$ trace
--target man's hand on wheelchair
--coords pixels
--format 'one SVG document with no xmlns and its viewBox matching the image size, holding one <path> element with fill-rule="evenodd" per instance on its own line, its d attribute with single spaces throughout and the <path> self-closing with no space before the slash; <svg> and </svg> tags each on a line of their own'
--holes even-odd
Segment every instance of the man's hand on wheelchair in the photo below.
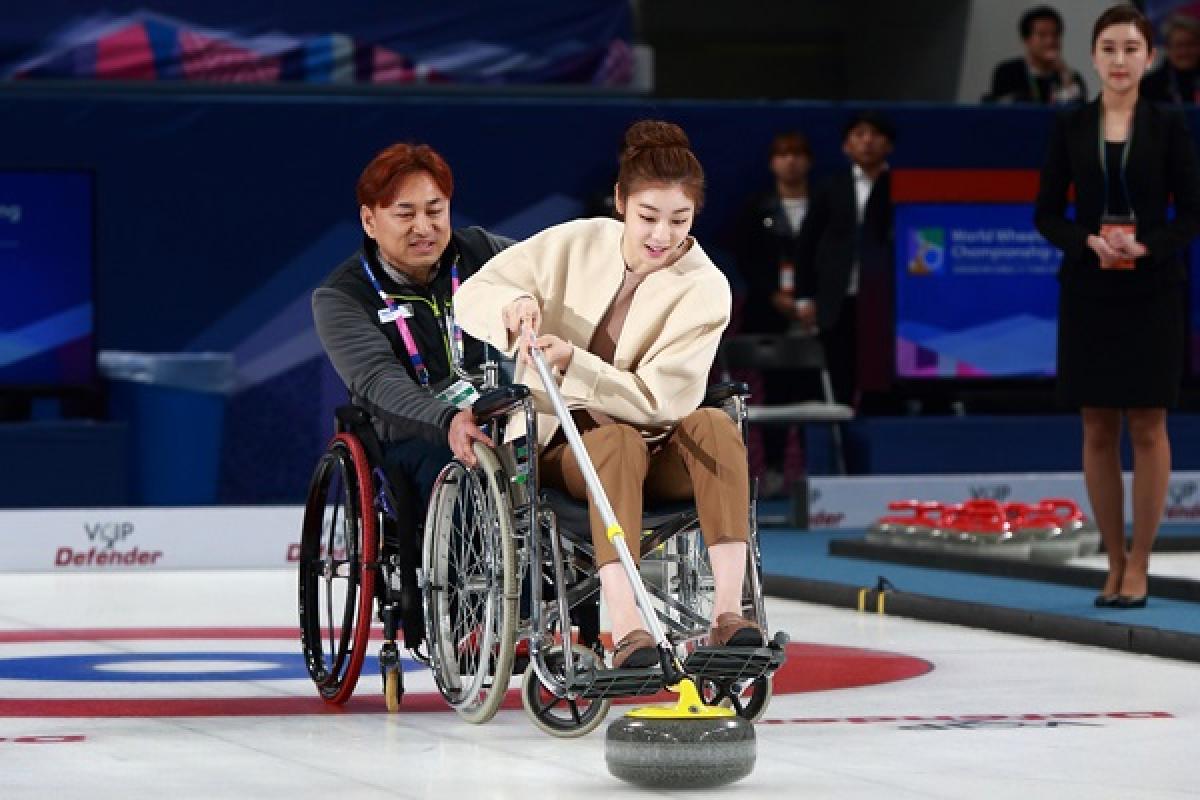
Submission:
<svg viewBox="0 0 1200 800">
<path fill-rule="evenodd" d="M 448 434 L 448 443 L 455 457 L 460 461 L 470 467 L 474 467 L 478 464 L 473 450 L 473 442 L 478 441 L 490 447 L 494 446 L 493 442 L 477 425 L 472 410 L 466 409 L 460 411 L 453 417 Z"/>
<path fill-rule="evenodd" d="M 532 297 L 522 296 L 505 306 L 502 312 L 503 321 L 508 331 L 515 336 L 520 334 L 523 327 L 537 334 L 540 330 L 542 320 L 540 307 Z"/>
</svg>

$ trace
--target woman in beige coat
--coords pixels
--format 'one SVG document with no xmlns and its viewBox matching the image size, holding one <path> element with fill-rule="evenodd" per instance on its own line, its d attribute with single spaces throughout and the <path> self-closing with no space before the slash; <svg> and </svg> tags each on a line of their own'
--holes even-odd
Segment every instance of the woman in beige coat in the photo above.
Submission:
<svg viewBox="0 0 1200 800">
<path fill-rule="evenodd" d="M 635 123 L 626 133 L 616 190 L 616 204 L 623 221 L 602 218 L 572 221 L 549 229 L 498 254 L 462 286 L 454 301 L 460 325 L 471 335 L 511 354 L 523 324 L 540 334 L 535 341 L 559 377 L 560 388 L 582 433 L 582 438 L 624 531 L 640 531 L 643 496 L 664 500 L 695 498 L 716 584 L 712 641 L 718 645 L 760 646 L 763 631 L 740 615 L 749 523 L 747 457 L 737 426 L 720 410 L 699 408 L 722 332 L 729 321 L 731 298 L 727 281 L 689 233 L 703 199 L 704 175 L 683 131 L 673 124 L 648 120 Z M 615 643 L 613 667 L 657 664 L 653 639 L 643 627 L 634 597 L 594 503 L 589 499 L 592 538 Z M 538 414 L 539 466 L 542 481 L 583 500 L 589 496 L 578 466 L 552 414 Z M 534 370 L 526 368 L 523 379 L 539 398 L 541 388 Z M 541 395 L 538 410 L 550 408 Z"/>
</svg>

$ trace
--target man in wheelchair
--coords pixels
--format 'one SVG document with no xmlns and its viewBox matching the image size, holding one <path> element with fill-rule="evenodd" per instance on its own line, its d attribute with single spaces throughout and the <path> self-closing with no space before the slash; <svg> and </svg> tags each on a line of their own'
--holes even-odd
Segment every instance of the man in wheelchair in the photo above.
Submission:
<svg viewBox="0 0 1200 800">
<path fill-rule="evenodd" d="M 643 500 L 694 500 L 716 585 L 710 643 L 717 646 L 762 647 L 764 630 L 741 615 L 750 517 L 746 450 L 737 424 L 721 410 L 700 407 L 720 338 L 729 320 L 731 298 L 728 283 L 689 232 L 703 200 L 704 174 L 681 128 L 665 122 L 642 121 L 627 131 L 616 189 L 617 208 L 623 219 L 579 220 L 556 226 L 500 253 L 463 285 L 456 299 L 462 328 L 482 341 L 527 361 L 518 344 L 524 330 L 538 334 L 535 344 L 558 373 L 561 393 L 571 406 L 587 450 L 624 531 L 641 531 Z M 652 636 L 645 630 L 631 589 L 574 457 L 542 397 L 537 416 L 537 469 L 543 484 L 588 501 L 592 542 L 615 645 L 612 667 L 650 667 L 660 659 Z M 516 380 L 530 386 L 536 402 L 543 388 L 532 368 Z M 509 438 L 522 433 L 518 424 L 508 428 Z"/>
<path fill-rule="evenodd" d="M 463 334 L 454 317 L 452 298 L 459 287 L 489 259 L 512 242 L 475 226 L 452 232 L 449 219 L 454 177 L 444 159 L 429 146 L 397 143 L 380 152 L 365 168 L 355 188 L 364 235 L 362 247 L 338 266 L 313 293 L 312 306 L 317 332 L 333 365 L 347 387 L 353 403 L 371 414 L 389 465 L 398 467 L 413 480 L 425 501 L 440 468 L 453 456 L 474 464 L 471 441 L 487 441 L 469 409 L 475 396 L 463 385 L 462 370 L 482 363 L 483 345 Z"/>
<path fill-rule="evenodd" d="M 364 235 L 361 248 L 336 267 L 311 296 L 315 326 L 327 355 L 349 391 L 351 405 L 338 410 L 338 426 L 365 450 L 360 470 L 370 473 L 345 482 L 369 483 L 364 499 L 349 498 L 346 517 L 354 504 L 361 518 L 383 508 L 383 550 L 377 564 L 397 568 L 380 573 L 385 584 L 392 575 L 407 571 L 407 602 L 380 603 L 390 650 L 400 616 L 403 620 L 407 646 L 419 647 L 423 624 L 416 579 L 420 526 L 434 481 L 442 467 L 453 458 L 474 466 L 473 442 L 491 442 L 476 423 L 470 406 L 477 395 L 468 378 L 484 359 L 484 345 L 463 333 L 454 316 L 458 286 L 511 242 L 477 227 L 451 230 L 449 217 L 454 178 L 445 160 L 430 146 L 396 143 L 378 153 L 362 172 L 355 188 Z M 327 698 L 341 702 L 352 692 L 357 668 L 347 668 L 347 651 L 360 660 L 364 642 L 356 646 L 334 640 L 322 648 L 320 630 L 330 624 L 314 621 L 305 644 L 311 673 L 328 687 Z M 345 536 L 329 534 L 330 544 L 308 545 L 307 561 L 330 560 L 322 568 L 331 580 L 345 564 L 333 562 L 333 552 Z M 316 497 L 319 478 L 329 482 L 328 452 L 310 489 L 310 511 L 330 503 Z M 372 562 L 361 579 L 345 575 L 348 586 L 338 597 L 374 582 Z M 342 562 L 372 561 L 366 545 Z M 305 569 L 302 563 L 302 627 L 304 622 Z M 309 575 L 311 595 L 318 595 L 316 576 Z M 333 590 L 321 602 L 334 605 Z"/>
</svg>

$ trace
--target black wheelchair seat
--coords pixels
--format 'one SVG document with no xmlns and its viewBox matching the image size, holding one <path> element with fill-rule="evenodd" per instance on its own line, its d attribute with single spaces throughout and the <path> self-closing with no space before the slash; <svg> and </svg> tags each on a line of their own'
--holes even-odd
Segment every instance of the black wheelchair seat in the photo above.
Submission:
<svg viewBox="0 0 1200 800">
<path fill-rule="evenodd" d="M 588 505 L 557 489 L 543 487 L 540 495 L 542 504 L 555 513 L 560 532 L 571 541 L 591 545 L 591 537 Z M 679 527 L 694 521 L 697 515 L 694 500 L 681 501 L 669 501 L 649 504 L 643 509 L 642 530 L 654 530 L 670 523 L 680 523 Z"/>
</svg>

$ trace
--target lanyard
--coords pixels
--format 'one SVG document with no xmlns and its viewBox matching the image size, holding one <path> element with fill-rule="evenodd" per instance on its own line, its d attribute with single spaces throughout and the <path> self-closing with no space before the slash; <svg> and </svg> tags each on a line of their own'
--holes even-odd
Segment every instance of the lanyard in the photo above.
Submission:
<svg viewBox="0 0 1200 800">
<path fill-rule="evenodd" d="M 1120 164 L 1120 180 L 1126 203 L 1131 218 L 1135 216 L 1127 183 L 1127 163 L 1134 139 L 1134 120 L 1132 114 L 1131 116 L 1128 135 L 1123 147 Z M 1098 150 L 1103 176 L 1105 196 L 1104 213 L 1107 216 L 1109 209 L 1108 195 L 1109 183 L 1109 177 L 1103 108 L 1101 104 L 1098 128 Z"/>
<path fill-rule="evenodd" d="M 463 343 L 463 335 L 462 330 L 457 324 L 453 306 L 453 298 L 457 293 L 460 283 L 458 269 L 458 256 L 456 255 L 451 265 L 451 302 L 444 307 L 444 312 L 447 318 L 447 325 L 452 334 L 453 346 L 454 350 L 453 354 L 456 361 L 460 366 L 463 362 L 465 357 Z"/>
<path fill-rule="evenodd" d="M 383 289 L 364 254 L 360 252 L 360 262 L 372 286 L 386 306 L 389 318 L 393 320 L 402 339 L 421 385 L 427 388 L 430 384 L 429 373 L 405 318 L 397 307 L 394 301 Z M 449 327 L 453 332 L 455 362 L 461 363 L 463 348 L 461 330 L 453 319 L 452 304 L 447 304 L 444 308 Z M 451 266 L 452 295 L 456 293 L 459 287 L 458 260 L 457 255 Z M 434 303 L 438 303 L 435 296 Z"/>
<path fill-rule="evenodd" d="M 1041 89 L 1038 77 L 1034 75 L 1031 69 L 1026 64 L 1026 74 L 1029 86 L 1032 102 L 1040 105 L 1043 101 L 1041 95 Z"/>
</svg>

